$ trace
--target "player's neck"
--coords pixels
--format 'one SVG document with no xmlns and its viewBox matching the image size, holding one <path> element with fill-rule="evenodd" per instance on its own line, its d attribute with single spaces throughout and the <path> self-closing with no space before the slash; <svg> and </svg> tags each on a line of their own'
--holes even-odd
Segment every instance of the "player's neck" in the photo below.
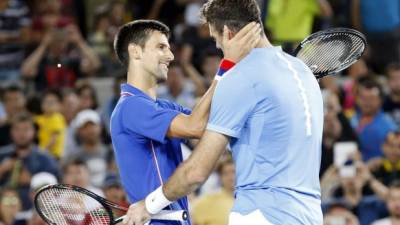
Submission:
<svg viewBox="0 0 400 225">
<path fill-rule="evenodd" d="M 150 75 L 149 73 L 143 70 L 139 69 L 133 69 L 131 66 L 128 70 L 127 81 L 127 83 L 137 88 L 149 96 L 154 99 L 156 99 L 156 93 L 157 83 L 155 77 Z"/>
<path fill-rule="evenodd" d="M 260 40 L 258 44 L 257 43 L 256 48 L 264 48 L 273 47 L 273 46 L 270 42 L 266 36 L 263 36 Z"/>
</svg>

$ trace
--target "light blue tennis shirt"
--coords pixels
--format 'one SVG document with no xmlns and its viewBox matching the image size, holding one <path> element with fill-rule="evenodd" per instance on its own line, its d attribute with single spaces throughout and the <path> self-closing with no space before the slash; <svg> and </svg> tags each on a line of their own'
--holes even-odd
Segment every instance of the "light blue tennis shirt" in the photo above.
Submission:
<svg viewBox="0 0 400 225">
<path fill-rule="evenodd" d="M 222 80 L 218 84 L 213 97 L 209 122 L 206 129 L 230 136 L 230 144 L 236 168 L 236 179 L 235 202 L 232 211 L 240 213 L 244 215 L 258 209 L 262 212 L 266 219 L 272 223 L 278 225 L 286 224 L 291 225 L 303 224 L 312 225 L 319 225 L 323 223 L 322 217 L 320 196 L 319 175 L 323 121 L 323 106 L 320 88 L 316 79 L 308 67 L 298 59 L 283 52 L 280 47 L 257 48 L 225 74 Z"/>
</svg>

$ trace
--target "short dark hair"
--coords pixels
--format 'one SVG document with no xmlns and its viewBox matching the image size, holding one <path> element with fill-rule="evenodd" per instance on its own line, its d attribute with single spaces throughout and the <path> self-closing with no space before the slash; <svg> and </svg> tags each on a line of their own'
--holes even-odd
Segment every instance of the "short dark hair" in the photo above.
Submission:
<svg viewBox="0 0 400 225">
<path fill-rule="evenodd" d="M 201 16 L 203 21 L 210 24 L 215 28 L 217 32 L 222 33 L 224 25 L 228 26 L 232 31 L 237 32 L 247 24 L 250 22 L 256 22 L 261 23 L 261 15 L 260 10 L 258 4 L 255 0 L 210 0 L 202 6 L 201 11 Z"/>
<path fill-rule="evenodd" d="M 131 43 L 138 45 L 144 48 L 146 42 L 150 36 L 153 31 L 158 31 L 165 35 L 169 38 L 170 34 L 169 28 L 164 24 L 158 21 L 154 20 L 135 20 L 137 21 L 130 22 L 120 27 L 118 32 L 115 37 L 114 42 L 114 50 L 120 62 L 126 66 L 128 66 L 129 58 L 128 49 L 128 45 Z"/>
<path fill-rule="evenodd" d="M 391 183 L 390 181 L 389 188 L 400 188 L 400 180 L 398 179 L 393 180 Z"/>
<path fill-rule="evenodd" d="M 61 168 L 63 173 L 63 175 L 71 168 L 69 167 L 76 166 L 81 166 L 86 168 L 87 169 L 88 169 L 87 165 L 83 159 L 79 157 L 72 157 L 63 164 Z"/>
<path fill-rule="evenodd" d="M 11 127 L 13 127 L 17 124 L 25 122 L 27 122 L 31 123 L 34 128 L 35 126 L 35 124 L 33 119 L 31 115 L 27 112 L 20 112 L 13 117 L 11 121 Z"/>
<path fill-rule="evenodd" d="M 386 72 L 390 79 L 390 73 L 394 71 L 400 71 L 400 63 L 393 63 L 389 64 L 386 68 Z"/>
<path fill-rule="evenodd" d="M 21 86 L 17 84 L 12 84 L 10 85 L 5 87 L 2 91 L 2 100 L 4 100 L 6 94 L 11 93 L 16 93 L 16 92 L 21 94 L 24 95 L 24 94 L 23 90 Z"/>
<path fill-rule="evenodd" d="M 358 80 L 358 86 L 367 89 L 372 89 L 376 88 L 379 92 L 379 95 L 382 100 L 384 97 L 383 89 L 382 88 L 379 82 L 375 77 L 371 76 L 365 76 L 367 77 L 362 77 L 359 79 Z"/>
</svg>

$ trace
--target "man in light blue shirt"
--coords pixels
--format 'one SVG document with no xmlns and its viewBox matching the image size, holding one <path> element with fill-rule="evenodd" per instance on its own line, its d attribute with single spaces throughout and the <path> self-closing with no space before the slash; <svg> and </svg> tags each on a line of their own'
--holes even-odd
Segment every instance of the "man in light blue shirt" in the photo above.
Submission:
<svg viewBox="0 0 400 225">
<path fill-rule="evenodd" d="M 312 225 L 319 225 L 323 223 L 322 218 L 320 195 L 319 176 L 323 122 L 323 108 L 321 92 L 317 81 L 308 67 L 298 59 L 286 54 L 278 47 L 273 47 L 263 33 L 261 40 L 250 54 L 229 70 L 217 85 L 212 101 L 210 116 L 206 131 L 190 158 L 182 163 L 165 184 L 147 196 L 145 200 L 130 208 L 127 215 L 132 219 L 127 224 L 141 224 L 149 218 L 151 213 L 155 213 L 168 203 L 194 190 L 206 180 L 225 147 L 229 142 L 236 167 L 235 203 L 229 218 L 229 225 L 280 225 L 284 224 L 293 225 L 303 224 Z M 211 0 L 203 6 L 202 13 L 209 25 L 211 34 L 216 40 L 218 46 L 224 51 L 223 35 L 234 36 L 235 32 L 249 21 L 259 21 L 259 10 L 255 0 Z"/>
</svg>

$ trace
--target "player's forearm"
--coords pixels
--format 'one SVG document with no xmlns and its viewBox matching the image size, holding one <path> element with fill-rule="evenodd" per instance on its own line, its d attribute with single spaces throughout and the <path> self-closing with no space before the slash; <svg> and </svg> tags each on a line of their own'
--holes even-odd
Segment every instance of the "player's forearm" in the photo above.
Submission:
<svg viewBox="0 0 400 225">
<path fill-rule="evenodd" d="M 213 170 L 217 161 L 225 150 L 228 140 L 227 136 L 211 131 L 206 131 L 200 142 L 189 158 L 176 169 L 173 175 L 169 178 L 167 183 L 160 188 L 150 194 L 146 199 L 146 205 L 150 213 L 156 213 L 163 208 L 172 202 L 188 194 L 198 188 L 201 184 L 205 182 L 208 177 Z"/>
<path fill-rule="evenodd" d="M 190 117 L 190 122 L 191 126 L 195 126 L 197 127 L 198 139 L 201 136 L 205 128 L 208 121 L 209 113 L 213 94 L 217 84 L 217 81 L 221 79 L 225 72 L 226 72 L 232 68 L 235 64 L 235 63 L 229 60 L 222 60 L 219 69 L 216 74 L 215 78 L 210 87 L 195 107 Z"/>
<path fill-rule="evenodd" d="M 214 92 L 217 82 L 218 81 L 214 81 L 210 87 L 204 95 L 200 100 L 193 110 L 191 115 L 190 116 L 190 127 L 196 127 L 197 133 L 196 137 L 200 138 L 206 126 L 208 120 L 211 103 Z"/>
<path fill-rule="evenodd" d="M 173 177 L 168 181 L 167 185 L 163 186 L 163 191 L 166 197 L 171 201 L 175 201 L 180 198 L 187 195 L 192 192 L 196 190 L 206 180 L 205 176 L 198 172 L 196 175 L 196 170 L 191 163 L 183 163 L 175 172 Z"/>
</svg>

